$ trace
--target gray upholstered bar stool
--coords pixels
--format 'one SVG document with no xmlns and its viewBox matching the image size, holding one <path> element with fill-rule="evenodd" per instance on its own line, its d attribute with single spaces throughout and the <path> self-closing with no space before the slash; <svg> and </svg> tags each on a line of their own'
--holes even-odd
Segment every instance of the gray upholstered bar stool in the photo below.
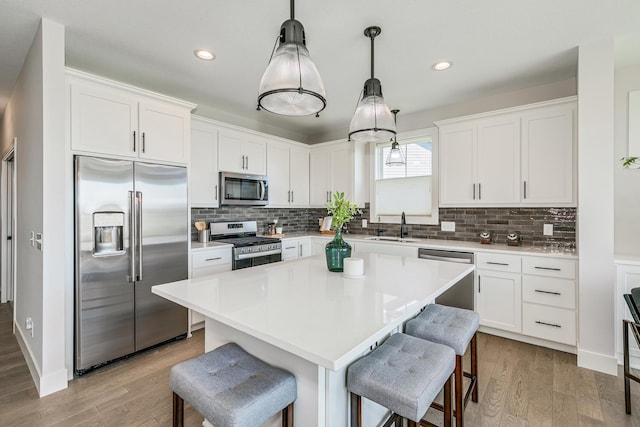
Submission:
<svg viewBox="0 0 640 427">
<path fill-rule="evenodd" d="M 430 304 L 415 318 L 406 323 L 405 332 L 410 335 L 430 341 L 439 343 L 450 347 L 456 352 L 455 385 L 455 407 L 456 427 L 462 427 L 464 423 L 464 411 L 470 395 L 474 402 L 478 402 L 477 379 L 477 349 L 476 334 L 479 324 L 479 317 L 478 313 L 468 310 L 435 304 Z M 463 367 L 463 356 L 470 342 L 471 344 L 471 362 L 470 373 L 464 372 Z M 470 377 L 471 381 L 463 398 L 463 376 Z M 431 405 L 438 409 L 442 409 L 442 405 L 435 404 Z"/>
<path fill-rule="evenodd" d="M 430 342 L 401 333 L 397 333 L 388 338 L 385 342 L 370 353 L 349 366 L 347 373 L 347 387 L 351 394 L 351 427 L 362 427 L 361 397 L 365 397 L 389 409 L 393 413 L 384 425 L 389 426 L 393 423 L 401 427 L 403 418 L 407 418 L 409 427 L 415 427 L 417 423 L 431 425 L 421 420 L 440 390 L 444 388 L 444 427 L 451 427 L 451 378 L 455 365 L 455 353 L 450 347 Z"/>
<path fill-rule="evenodd" d="M 183 426 L 184 399 L 190 404 L 211 423 L 217 427 L 259 426 L 272 416 L 282 410 L 282 426 L 293 427 L 293 403 L 297 396 L 296 380 L 294 375 L 282 369 L 271 366 L 246 352 L 235 343 L 228 343 L 202 355 L 173 366 L 170 373 L 170 384 L 173 391 L 173 426 Z"/>
</svg>

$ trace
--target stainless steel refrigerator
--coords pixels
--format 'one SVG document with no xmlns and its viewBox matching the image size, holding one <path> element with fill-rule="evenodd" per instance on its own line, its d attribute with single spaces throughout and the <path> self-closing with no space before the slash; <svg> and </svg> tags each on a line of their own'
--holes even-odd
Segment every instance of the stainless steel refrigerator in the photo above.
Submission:
<svg viewBox="0 0 640 427">
<path fill-rule="evenodd" d="M 76 247 L 75 280 L 75 370 L 79 375 L 94 367 L 177 337 L 187 335 L 187 309 L 151 293 L 152 285 L 185 279 L 188 275 L 188 243 L 187 172 L 185 168 L 128 161 L 76 156 L 75 161 L 75 241 Z"/>
</svg>

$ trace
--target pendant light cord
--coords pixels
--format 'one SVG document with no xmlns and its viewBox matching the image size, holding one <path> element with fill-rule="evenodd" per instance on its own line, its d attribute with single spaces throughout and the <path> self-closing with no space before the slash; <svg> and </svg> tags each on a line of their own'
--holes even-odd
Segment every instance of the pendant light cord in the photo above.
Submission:
<svg viewBox="0 0 640 427">
<path fill-rule="evenodd" d="M 371 40 L 371 79 L 375 78 L 374 77 L 374 42 L 375 34 L 370 32 L 369 36 Z M 376 97 L 374 93 L 373 96 L 372 94 L 373 98 L 374 120 L 374 131 L 378 131 L 377 120 L 377 116 L 378 116 L 377 112 Z"/>
<path fill-rule="evenodd" d="M 290 0 L 290 12 L 291 20 L 293 20 L 295 19 L 294 16 L 295 5 L 294 4 L 295 0 Z"/>
</svg>

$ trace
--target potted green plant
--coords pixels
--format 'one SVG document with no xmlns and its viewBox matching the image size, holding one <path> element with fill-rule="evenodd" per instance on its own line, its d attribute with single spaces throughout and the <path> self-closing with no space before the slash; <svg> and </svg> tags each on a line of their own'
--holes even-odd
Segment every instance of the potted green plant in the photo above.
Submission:
<svg viewBox="0 0 640 427">
<path fill-rule="evenodd" d="M 335 192 L 333 195 L 333 200 L 326 205 L 328 214 L 332 216 L 332 226 L 335 231 L 335 238 L 326 245 L 325 251 L 328 269 L 333 272 L 343 272 L 344 258 L 351 257 L 351 245 L 342 239 L 342 227 L 357 215 L 362 213 L 362 210 L 355 204 L 345 200 L 344 192 Z"/>
<path fill-rule="evenodd" d="M 622 162 L 622 166 L 626 168 L 635 169 L 636 169 L 640 168 L 640 158 L 635 156 L 630 156 L 628 157 L 623 157 L 620 159 Z"/>
</svg>

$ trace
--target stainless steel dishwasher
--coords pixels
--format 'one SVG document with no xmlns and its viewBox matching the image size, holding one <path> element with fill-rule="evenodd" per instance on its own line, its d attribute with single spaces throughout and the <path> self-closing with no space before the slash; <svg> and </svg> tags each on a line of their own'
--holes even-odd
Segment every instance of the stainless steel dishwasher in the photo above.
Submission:
<svg viewBox="0 0 640 427">
<path fill-rule="evenodd" d="M 455 285 L 441 295 L 436 299 L 436 303 L 449 306 L 467 309 L 474 310 L 474 275 L 472 271 Z M 454 262 L 468 264 L 474 264 L 474 254 L 471 252 L 463 252 L 423 248 L 419 248 L 418 253 L 418 258 L 449 262 Z"/>
</svg>

